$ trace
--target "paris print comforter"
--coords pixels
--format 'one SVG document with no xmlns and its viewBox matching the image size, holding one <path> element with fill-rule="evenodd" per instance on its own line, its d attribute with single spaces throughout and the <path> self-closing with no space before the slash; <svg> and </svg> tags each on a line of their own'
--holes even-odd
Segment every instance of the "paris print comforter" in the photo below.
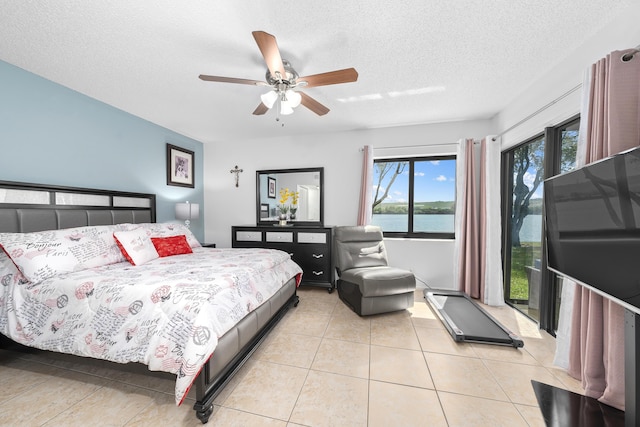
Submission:
<svg viewBox="0 0 640 427">
<path fill-rule="evenodd" d="M 176 374 L 175 398 L 177 405 L 181 403 L 198 373 L 214 352 L 219 338 L 250 312 L 267 300 L 289 280 L 296 277 L 299 284 L 301 269 L 286 252 L 263 249 L 228 249 L 194 248 L 193 253 L 160 258 L 138 266 L 123 262 L 52 277 L 34 285 L 25 279 L 5 254 L 0 251 L 0 332 L 19 343 L 37 348 L 124 363 L 137 362 L 146 364 L 149 369 Z"/>
</svg>

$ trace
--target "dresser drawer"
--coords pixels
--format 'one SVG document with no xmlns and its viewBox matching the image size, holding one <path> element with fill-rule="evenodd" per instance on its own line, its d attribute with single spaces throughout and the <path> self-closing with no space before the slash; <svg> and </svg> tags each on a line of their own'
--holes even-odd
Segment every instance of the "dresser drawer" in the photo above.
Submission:
<svg viewBox="0 0 640 427">
<path fill-rule="evenodd" d="M 317 269 L 328 270 L 331 264 L 330 257 L 325 251 L 320 250 L 316 251 L 312 251 L 309 253 L 305 254 L 304 258 L 300 262 L 304 264 L 305 268 L 310 268 Z"/>
<path fill-rule="evenodd" d="M 294 261 L 299 264 L 304 271 L 304 275 L 303 280 L 319 280 L 326 279 L 329 275 L 331 264 L 330 254 L 325 245 L 306 245 L 303 247 L 296 247 L 293 257 Z"/>
<path fill-rule="evenodd" d="M 325 282 L 329 281 L 330 275 L 329 271 L 327 270 L 316 268 L 304 268 L 303 271 L 303 281 L 314 282 Z"/>
<path fill-rule="evenodd" d="M 300 260 L 310 264 L 322 264 L 331 262 L 331 253 L 329 249 L 328 245 L 316 244 L 306 244 L 297 246 L 295 250 L 296 256 Z"/>
<path fill-rule="evenodd" d="M 293 232 L 266 232 L 266 241 L 269 242 L 293 242 Z"/>
<path fill-rule="evenodd" d="M 327 244 L 327 233 L 305 232 L 298 232 L 298 243 L 312 243 Z"/>
<path fill-rule="evenodd" d="M 262 233 L 259 231 L 236 231 L 236 240 L 239 241 L 262 242 Z"/>
</svg>

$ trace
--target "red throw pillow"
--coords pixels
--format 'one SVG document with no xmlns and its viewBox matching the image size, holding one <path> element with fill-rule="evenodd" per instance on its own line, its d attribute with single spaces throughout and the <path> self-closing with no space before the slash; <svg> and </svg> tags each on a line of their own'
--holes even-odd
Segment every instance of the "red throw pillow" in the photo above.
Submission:
<svg viewBox="0 0 640 427">
<path fill-rule="evenodd" d="M 175 255 L 192 253 L 192 249 L 188 243 L 185 235 L 176 235 L 178 236 L 162 237 L 151 237 L 151 240 L 160 257 L 165 257 Z"/>
</svg>

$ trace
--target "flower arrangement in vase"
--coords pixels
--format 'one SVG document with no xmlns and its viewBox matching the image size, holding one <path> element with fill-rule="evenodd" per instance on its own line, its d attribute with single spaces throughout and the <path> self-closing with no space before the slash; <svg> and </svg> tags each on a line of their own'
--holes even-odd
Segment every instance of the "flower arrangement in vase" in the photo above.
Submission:
<svg viewBox="0 0 640 427">
<path fill-rule="evenodd" d="M 285 204 L 289 198 L 290 198 L 291 194 L 288 188 L 284 188 L 279 191 L 280 197 L 279 202 L 281 203 L 278 207 L 280 211 L 279 220 L 279 225 L 286 225 L 287 221 L 287 214 L 289 211 L 289 206 Z"/>
<path fill-rule="evenodd" d="M 298 206 L 299 192 L 291 192 L 290 194 L 292 201 L 292 203 L 290 209 L 290 219 L 295 219 Z"/>
</svg>

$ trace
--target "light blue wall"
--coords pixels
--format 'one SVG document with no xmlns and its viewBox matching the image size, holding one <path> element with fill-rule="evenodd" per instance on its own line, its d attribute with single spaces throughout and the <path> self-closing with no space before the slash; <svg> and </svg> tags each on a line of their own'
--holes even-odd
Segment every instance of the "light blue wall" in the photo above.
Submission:
<svg viewBox="0 0 640 427">
<path fill-rule="evenodd" d="M 0 60 L 0 180 L 149 193 L 157 194 L 157 222 L 174 221 L 174 204 L 178 201 L 188 201 L 200 204 L 201 219 L 192 222 L 192 231 L 202 241 L 204 236 L 203 157 L 202 143 L 132 115 L 4 62 Z M 195 189 L 166 185 L 166 146 L 167 142 L 195 152 Z"/>
</svg>

